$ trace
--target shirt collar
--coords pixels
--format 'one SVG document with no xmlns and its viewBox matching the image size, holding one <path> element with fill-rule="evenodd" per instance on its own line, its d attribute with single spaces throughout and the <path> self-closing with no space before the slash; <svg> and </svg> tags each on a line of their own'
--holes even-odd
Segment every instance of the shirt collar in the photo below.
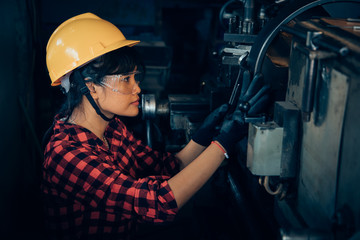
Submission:
<svg viewBox="0 0 360 240">
<path fill-rule="evenodd" d="M 88 145 L 92 147 L 99 147 L 105 150 L 107 150 L 105 143 L 92 132 L 86 128 L 82 127 L 82 126 L 67 122 L 65 122 L 66 116 L 63 116 L 59 114 L 55 116 L 54 134 L 59 134 L 64 133 L 69 142 L 70 141 L 77 142 L 82 144 L 83 145 Z"/>
</svg>

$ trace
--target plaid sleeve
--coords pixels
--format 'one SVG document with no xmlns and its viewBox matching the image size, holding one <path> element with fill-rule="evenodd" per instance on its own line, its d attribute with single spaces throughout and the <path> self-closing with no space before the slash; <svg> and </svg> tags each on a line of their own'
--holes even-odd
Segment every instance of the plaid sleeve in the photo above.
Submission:
<svg viewBox="0 0 360 240">
<path fill-rule="evenodd" d="M 180 162 L 178 158 L 176 158 L 174 154 L 167 152 L 162 152 L 154 150 L 148 146 L 142 143 L 141 140 L 136 139 L 130 132 L 127 132 L 127 140 L 125 138 L 124 141 L 129 140 L 129 147 L 132 151 L 132 153 L 136 160 L 136 166 L 138 170 L 137 172 L 141 171 L 145 174 L 139 174 L 142 175 L 160 175 L 173 176 L 179 172 L 180 168 Z"/>
<path fill-rule="evenodd" d="M 168 178 L 163 176 L 135 179 L 122 173 L 120 169 L 117 169 L 107 163 L 106 155 L 102 156 L 96 155 L 86 148 L 66 146 L 68 147 L 58 146 L 53 149 L 50 157 L 46 159 L 45 168 L 47 169 L 48 181 L 57 186 L 59 193 L 59 197 L 68 200 L 77 201 L 85 205 L 89 205 L 95 208 L 103 208 L 105 212 L 121 214 L 125 219 L 133 218 L 134 214 L 144 221 L 157 223 L 171 221 L 173 220 L 177 212 L 177 205 L 172 192 L 167 182 Z"/>
<path fill-rule="evenodd" d="M 135 184 L 135 194 L 134 209 L 136 213 L 140 216 L 142 220 L 149 222 L 159 223 L 173 220 L 178 210 L 177 204 L 173 194 L 168 184 L 168 182 L 158 177 L 150 177 L 137 180 Z"/>
</svg>

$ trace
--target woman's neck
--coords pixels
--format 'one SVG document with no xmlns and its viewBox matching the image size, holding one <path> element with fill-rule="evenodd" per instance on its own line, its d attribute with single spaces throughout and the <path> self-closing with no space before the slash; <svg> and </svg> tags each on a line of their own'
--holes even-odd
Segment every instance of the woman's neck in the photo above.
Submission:
<svg viewBox="0 0 360 240">
<path fill-rule="evenodd" d="M 82 106 L 75 108 L 71 115 L 69 119 L 73 122 L 89 130 L 95 134 L 98 137 L 103 140 L 104 133 L 106 128 L 108 124 L 108 122 L 101 118 L 92 107 L 91 105 L 89 106 L 85 103 L 83 102 Z"/>
</svg>

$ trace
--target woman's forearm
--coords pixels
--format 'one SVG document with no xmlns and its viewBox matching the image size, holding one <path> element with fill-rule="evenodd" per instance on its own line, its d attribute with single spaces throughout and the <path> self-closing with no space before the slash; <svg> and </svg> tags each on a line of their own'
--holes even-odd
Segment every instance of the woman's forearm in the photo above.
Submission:
<svg viewBox="0 0 360 240">
<path fill-rule="evenodd" d="M 198 144 L 192 140 L 181 150 L 181 151 L 176 154 L 176 156 L 181 162 L 181 169 L 183 169 L 203 152 L 205 148 L 204 146 Z"/>
<path fill-rule="evenodd" d="M 224 159 L 224 154 L 220 148 L 214 144 L 212 144 L 204 150 L 197 158 L 190 163 L 182 170 L 168 181 L 169 185 L 173 192 L 177 203 L 179 208 L 183 206 L 208 180 L 213 174 L 216 170 L 221 164 Z"/>
</svg>

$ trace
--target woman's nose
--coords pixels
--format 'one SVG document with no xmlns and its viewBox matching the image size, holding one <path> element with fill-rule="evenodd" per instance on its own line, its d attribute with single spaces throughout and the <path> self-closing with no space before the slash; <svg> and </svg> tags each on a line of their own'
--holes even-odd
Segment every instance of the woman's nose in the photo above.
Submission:
<svg viewBox="0 0 360 240">
<path fill-rule="evenodd" d="M 141 91 L 140 84 L 139 86 L 140 82 L 136 82 L 134 88 L 133 93 L 135 94 L 139 94 Z"/>
</svg>

